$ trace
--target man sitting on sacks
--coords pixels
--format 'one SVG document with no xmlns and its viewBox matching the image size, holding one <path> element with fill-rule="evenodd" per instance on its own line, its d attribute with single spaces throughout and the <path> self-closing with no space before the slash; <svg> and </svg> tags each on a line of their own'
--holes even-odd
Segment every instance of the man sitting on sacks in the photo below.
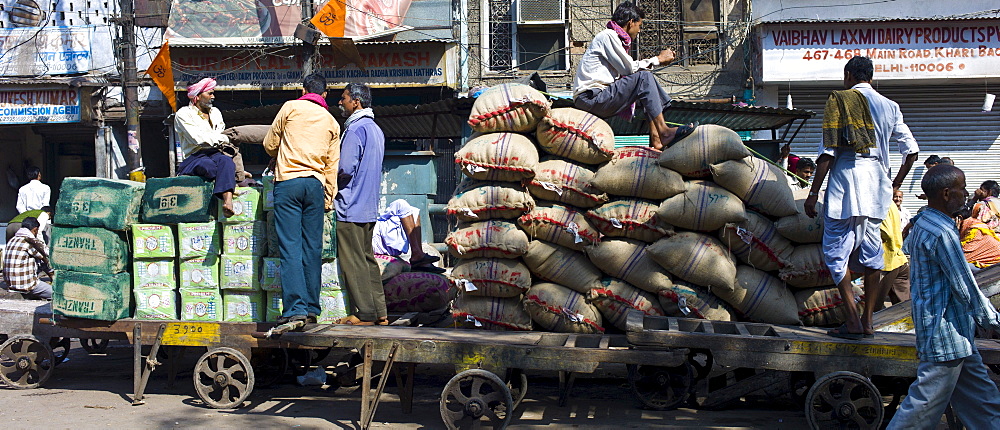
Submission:
<svg viewBox="0 0 1000 430">
<path fill-rule="evenodd" d="M 631 121 L 636 103 L 640 104 L 649 122 L 650 132 L 650 146 L 659 150 L 689 135 L 698 123 L 677 127 L 668 127 L 664 120 L 663 111 L 670 106 L 671 98 L 659 84 L 649 67 L 671 63 L 676 57 L 671 49 L 662 50 L 656 57 L 637 61 L 630 56 L 629 51 L 633 40 L 638 36 L 645 13 L 632 1 L 624 1 L 616 8 L 606 28 L 597 34 L 581 58 L 574 80 L 575 107 L 603 118 L 619 115 Z"/>
<path fill-rule="evenodd" d="M 2 278 L 4 286 L 10 291 L 20 293 L 27 298 L 51 300 L 52 295 L 52 287 L 50 283 L 53 275 L 48 263 L 48 259 L 45 245 L 35 237 L 37 237 L 40 225 L 36 218 L 28 217 L 21 221 L 21 227 L 7 244 L 2 253 L 3 269 Z M 46 278 L 39 277 L 39 271 L 48 274 Z"/>
<path fill-rule="evenodd" d="M 198 176 L 209 181 L 215 181 L 214 190 L 215 195 L 223 200 L 223 211 L 228 216 L 234 215 L 232 197 L 237 183 L 249 180 L 251 175 L 244 170 L 242 159 L 237 147 L 231 144 L 228 136 L 223 133 L 225 127 L 221 111 L 213 106 L 216 80 L 206 77 L 188 86 L 187 93 L 190 102 L 188 106 L 181 107 L 175 114 L 174 127 L 185 160 L 180 164 L 178 175 Z"/>
<path fill-rule="evenodd" d="M 845 303 L 855 303 L 850 271 L 863 272 L 866 303 L 863 315 L 859 316 L 855 306 L 846 306 L 847 316 L 845 324 L 827 333 L 832 336 L 850 339 L 873 338 L 872 315 L 876 306 L 884 301 L 887 292 L 880 284 L 880 272 L 885 268 L 880 226 L 892 202 L 893 191 L 901 186 L 918 154 L 918 145 L 904 121 L 898 104 L 876 92 L 870 84 L 874 69 L 872 61 L 866 57 L 857 56 L 850 59 L 844 69 L 844 86 L 848 90 L 834 91 L 829 98 L 824 111 L 823 128 L 823 141 L 820 145 L 815 178 L 803 208 L 809 217 L 818 216 L 815 208 L 820 189 L 828 173 L 830 177 L 825 196 L 825 213 L 822 246 L 825 261 Z M 889 139 L 895 140 L 904 159 L 893 180 L 889 176 Z"/>
</svg>

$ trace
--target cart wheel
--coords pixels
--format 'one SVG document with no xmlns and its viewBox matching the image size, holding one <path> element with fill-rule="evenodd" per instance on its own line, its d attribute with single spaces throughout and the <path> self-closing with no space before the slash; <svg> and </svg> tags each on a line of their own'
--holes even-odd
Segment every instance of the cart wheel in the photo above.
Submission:
<svg viewBox="0 0 1000 430">
<path fill-rule="evenodd" d="M 693 382 L 693 367 L 688 363 L 675 367 L 665 367 L 642 365 L 628 365 L 628 378 L 632 392 L 645 407 L 656 410 L 666 410 L 675 409 L 686 400 Z"/>
<path fill-rule="evenodd" d="M 694 380 L 698 381 L 708 377 L 712 369 L 714 362 L 713 356 L 709 350 L 695 349 L 697 350 L 691 350 L 688 356 L 688 363 L 693 367 L 694 375 Z"/>
<path fill-rule="evenodd" d="M 219 409 L 235 408 L 241 405 L 254 388 L 254 372 L 248 359 L 241 353 L 235 349 L 222 347 L 211 350 L 200 357 L 194 369 L 193 379 L 195 388 L 199 398 L 212 408 Z"/>
<path fill-rule="evenodd" d="M 106 353 L 110 340 L 109 339 L 87 338 L 85 339 L 80 339 L 81 345 L 85 351 L 89 354 L 102 354 Z"/>
<path fill-rule="evenodd" d="M 809 391 L 806 397 L 805 414 L 810 427 L 814 429 L 841 428 L 878 429 L 883 419 L 884 412 L 881 394 L 869 379 L 852 372 L 840 371 L 825 375 L 818 380 Z"/>
<path fill-rule="evenodd" d="M 289 367 L 289 355 L 286 349 L 280 348 L 266 348 L 264 349 L 255 349 L 251 359 L 251 364 L 254 371 L 255 377 L 259 377 L 255 382 L 255 386 L 259 388 L 268 387 L 278 382 L 286 373 Z"/>
<path fill-rule="evenodd" d="M 517 408 L 526 396 L 528 385 L 527 377 L 521 369 L 512 369 L 508 374 L 507 388 L 510 390 L 513 402 L 512 411 Z"/>
<path fill-rule="evenodd" d="M 0 378 L 7 386 L 17 389 L 29 389 L 36 388 L 45 383 L 50 376 L 55 365 L 55 358 L 49 345 L 30 335 L 15 335 L 0 345 Z"/>
<path fill-rule="evenodd" d="M 472 369 L 461 372 L 450 380 L 442 392 L 440 403 L 440 409 L 442 420 L 448 429 L 479 428 L 481 418 L 487 417 L 489 425 L 496 429 L 505 429 L 511 420 L 514 403 L 510 391 L 502 380 L 493 373 L 479 369 Z"/>
<path fill-rule="evenodd" d="M 59 365 L 67 358 L 71 348 L 71 338 L 65 337 L 51 337 L 49 343 L 49 345 L 52 351 L 55 365 Z"/>
</svg>

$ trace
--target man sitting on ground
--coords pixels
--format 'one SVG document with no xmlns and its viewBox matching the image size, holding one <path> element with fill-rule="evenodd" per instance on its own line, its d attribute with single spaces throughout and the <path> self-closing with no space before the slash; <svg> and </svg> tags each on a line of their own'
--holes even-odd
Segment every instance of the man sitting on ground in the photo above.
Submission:
<svg viewBox="0 0 1000 430">
<path fill-rule="evenodd" d="M 443 273 L 444 269 L 433 266 L 434 262 L 438 261 L 440 257 L 426 254 L 422 249 L 420 211 L 402 199 L 397 199 L 388 205 L 386 209 L 379 216 L 376 222 L 374 234 L 372 240 L 372 246 L 374 254 L 389 255 L 397 257 L 410 252 L 409 262 L 413 270 Z"/>
<path fill-rule="evenodd" d="M 46 269 L 48 278 L 39 277 L 40 268 L 48 268 L 48 258 L 43 244 L 36 238 L 40 226 L 36 218 L 28 217 L 23 220 L 20 228 L 12 239 L 7 243 L 2 255 L 3 263 L 3 280 L 9 291 L 20 293 L 31 299 L 43 299 L 50 300 L 52 296 L 52 287 L 50 283 L 53 275 L 50 269 Z"/>
<path fill-rule="evenodd" d="M 674 52 L 668 49 L 649 59 L 634 61 L 628 52 L 639 31 L 645 14 L 634 2 L 625 1 L 616 8 L 606 28 L 597 34 L 582 57 L 574 79 L 574 89 L 575 107 L 603 118 L 623 113 L 630 120 L 635 103 L 639 103 L 646 115 L 650 129 L 650 146 L 656 149 L 662 149 L 690 134 L 698 124 L 691 124 L 679 127 L 668 127 L 664 119 L 663 111 L 670 106 L 671 98 L 657 82 L 655 77 L 648 69 L 654 66 L 670 64 L 675 58 Z"/>
</svg>

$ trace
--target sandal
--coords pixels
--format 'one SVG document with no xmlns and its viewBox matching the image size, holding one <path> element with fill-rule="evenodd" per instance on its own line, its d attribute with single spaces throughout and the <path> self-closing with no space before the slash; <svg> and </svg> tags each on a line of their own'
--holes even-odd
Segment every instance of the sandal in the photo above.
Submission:
<svg viewBox="0 0 1000 430">
<path fill-rule="evenodd" d="M 411 266 L 418 266 L 431 264 L 436 262 L 440 260 L 440 257 L 433 255 L 425 254 L 422 258 L 415 260 L 410 261 Z"/>
<path fill-rule="evenodd" d="M 338 319 L 335 324 L 349 325 L 366 326 L 370 326 L 375 325 L 375 322 L 365 321 L 360 320 L 360 319 L 353 315 L 351 315 Z"/>
<path fill-rule="evenodd" d="M 667 146 L 671 146 L 681 140 L 692 134 L 695 129 L 700 125 L 700 121 L 696 121 L 687 125 L 679 126 L 675 132 L 674 136 Z"/>
<path fill-rule="evenodd" d="M 838 327 L 827 331 L 827 335 L 834 337 L 851 340 L 860 340 L 867 336 L 863 333 L 855 333 L 849 332 L 845 324 Z"/>
</svg>

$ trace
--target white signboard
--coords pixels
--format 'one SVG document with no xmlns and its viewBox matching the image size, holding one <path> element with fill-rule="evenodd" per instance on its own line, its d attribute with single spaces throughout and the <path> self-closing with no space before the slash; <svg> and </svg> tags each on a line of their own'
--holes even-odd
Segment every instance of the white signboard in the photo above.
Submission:
<svg viewBox="0 0 1000 430">
<path fill-rule="evenodd" d="M 854 56 L 867 56 L 874 61 L 876 80 L 903 79 L 994 77 L 1000 68 L 1000 20 L 968 20 L 960 21 L 812 23 L 764 24 L 760 35 L 763 55 L 762 80 L 768 82 L 843 80 L 843 66 Z"/>
<path fill-rule="evenodd" d="M 32 76 L 85 73 L 91 69 L 90 27 L 26 27 L 19 28 L 0 29 L 0 76 Z"/>
<path fill-rule="evenodd" d="M 52 89 L 50 90 L 8 90 L 0 91 L 0 124 L 68 123 L 81 121 L 79 94 L 78 90 L 64 89 Z"/>
</svg>

